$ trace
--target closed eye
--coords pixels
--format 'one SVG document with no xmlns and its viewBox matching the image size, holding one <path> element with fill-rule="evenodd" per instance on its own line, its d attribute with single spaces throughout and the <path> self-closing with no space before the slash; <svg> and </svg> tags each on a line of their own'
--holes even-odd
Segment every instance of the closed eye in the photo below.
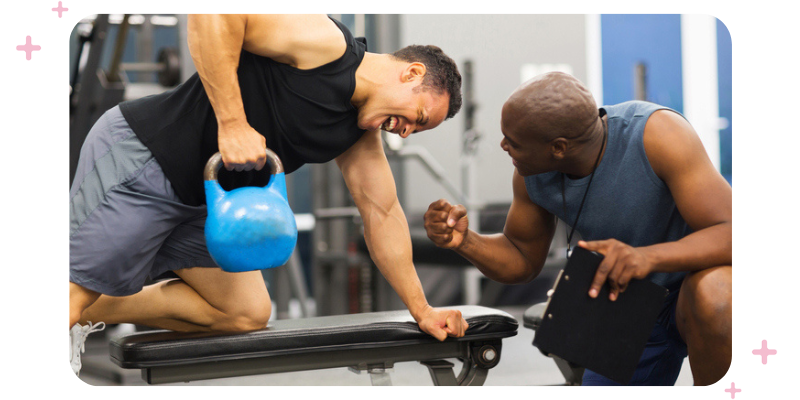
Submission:
<svg viewBox="0 0 800 400">
<path fill-rule="evenodd" d="M 507 143 L 513 148 L 518 148 L 518 145 L 507 137 L 507 136 L 504 135 L 504 137 Z"/>
<path fill-rule="evenodd" d="M 427 125 L 429 121 L 429 117 L 425 115 L 424 114 L 422 110 L 421 109 L 418 116 L 417 123 L 420 125 Z"/>
</svg>

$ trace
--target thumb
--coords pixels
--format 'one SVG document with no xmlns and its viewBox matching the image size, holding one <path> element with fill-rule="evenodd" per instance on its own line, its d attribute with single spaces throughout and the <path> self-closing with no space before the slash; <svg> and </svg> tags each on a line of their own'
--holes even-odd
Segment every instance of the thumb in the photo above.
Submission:
<svg viewBox="0 0 800 400">
<path fill-rule="evenodd" d="M 452 207 L 448 215 L 447 224 L 448 227 L 455 227 L 467 214 L 466 208 L 462 205 L 457 205 Z M 463 228 L 460 225 L 459 228 Z"/>
<path fill-rule="evenodd" d="M 429 326 L 428 333 L 435 338 L 440 341 L 444 341 L 447 337 L 448 335 L 446 331 L 441 327 L 437 325 Z"/>
</svg>

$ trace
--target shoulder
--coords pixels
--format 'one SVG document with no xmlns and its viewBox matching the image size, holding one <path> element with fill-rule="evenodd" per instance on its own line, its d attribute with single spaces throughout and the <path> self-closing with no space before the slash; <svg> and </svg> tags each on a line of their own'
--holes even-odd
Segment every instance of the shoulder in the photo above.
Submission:
<svg viewBox="0 0 800 400">
<path fill-rule="evenodd" d="M 252 53 L 271 58 L 279 62 L 287 64 L 300 69 L 308 69 L 323 65 L 340 58 L 347 48 L 344 34 L 334 21 L 324 15 L 248 15 L 247 18 L 243 48 Z"/>
<path fill-rule="evenodd" d="M 691 165 L 700 158 L 707 158 L 707 154 L 699 137 L 692 125 L 678 112 L 668 109 L 661 109 L 652 113 L 646 123 L 643 136 L 644 147 L 648 159 L 655 173 L 663 180 L 667 180 L 670 175 Z"/>
</svg>

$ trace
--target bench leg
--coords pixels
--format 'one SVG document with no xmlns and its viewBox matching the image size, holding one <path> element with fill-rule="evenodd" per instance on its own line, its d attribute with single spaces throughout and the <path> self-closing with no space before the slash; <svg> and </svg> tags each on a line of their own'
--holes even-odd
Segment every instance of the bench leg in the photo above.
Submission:
<svg viewBox="0 0 800 400">
<path fill-rule="evenodd" d="M 566 385 L 571 386 L 580 386 L 582 382 L 582 377 L 584 372 L 584 368 L 578 367 L 573 365 L 567 361 L 561 358 L 556 356 L 552 356 L 557 366 L 566 380 Z"/>
<path fill-rule="evenodd" d="M 372 386 L 392 386 L 391 378 L 388 372 L 383 368 L 370 368 L 368 371 L 370 375 Z"/>
<path fill-rule="evenodd" d="M 488 374 L 488 369 L 480 367 L 474 363 L 469 361 L 464 361 L 464 365 L 459 375 L 458 380 L 460 386 L 482 386 L 486 379 Z"/>
<path fill-rule="evenodd" d="M 420 363 L 428 368 L 434 385 L 439 386 L 457 386 L 458 384 L 453 370 L 454 364 L 444 360 L 432 360 L 430 361 L 421 361 Z"/>
<path fill-rule="evenodd" d="M 488 370 L 480 367 L 468 360 L 464 362 L 463 367 L 458 377 L 455 376 L 453 363 L 443 360 L 433 360 L 429 361 L 421 361 L 420 363 L 428 368 L 435 386 L 479 386 L 484 383 L 488 374 Z"/>
</svg>

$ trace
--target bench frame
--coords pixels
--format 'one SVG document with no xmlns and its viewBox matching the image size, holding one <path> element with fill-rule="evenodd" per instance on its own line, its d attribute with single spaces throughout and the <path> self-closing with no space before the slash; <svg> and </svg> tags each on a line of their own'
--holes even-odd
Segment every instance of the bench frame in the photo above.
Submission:
<svg viewBox="0 0 800 400">
<path fill-rule="evenodd" d="M 336 368 L 347 368 L 356 373 L 369 372 L 373 385 L 392 385 L 388 372 L 396 363 L 416 361 L 427 367 L 434 385 L 483 385 L 489 370 L 499 363 L 503 339 L 517 335 L 518 322 L 505 312 L 478 306 L 455 306 L 471 326 L 463 337 L 448 337 L 442 342 L 421 331 L 416 322 L 406 310 L 276 321 L 265 329 L 241 334 L 189 333 L 162 331 L 135 334 L 114 339 L 110 343 L 111 360 L 124 369 L 141 369 L 142 377 L 148 384 L 157 384 Z M 454 370 L 454 363 L 447 360 L 458 359 L 463 366 L 457 376 Z"/>
<path fill-rule="evenodd" d="M 384 347 L 361 349 L 334 350 L 320 353 L 290 354 L 232 360 L 215 361 L 193 364 L 165 365 L 142 368 L 142 377 L 148 384 L 158 384 L 255 375 L 346 367 L 357 373 L 365 371 L 370 374 L 373 385 L 391 385 L 391 380 L 387 372 L 398 362 L 418 361 L 429 369 L 434 385 L 483 385 L 489 370 L 498 363 L 500 358 L 501 339 L 467 342 L 451 341 L 403 346 Z M 458 376 L 454 373 L 454 364 L 444 359 L 457 358 L 464 364 Z"/>
</svg>

